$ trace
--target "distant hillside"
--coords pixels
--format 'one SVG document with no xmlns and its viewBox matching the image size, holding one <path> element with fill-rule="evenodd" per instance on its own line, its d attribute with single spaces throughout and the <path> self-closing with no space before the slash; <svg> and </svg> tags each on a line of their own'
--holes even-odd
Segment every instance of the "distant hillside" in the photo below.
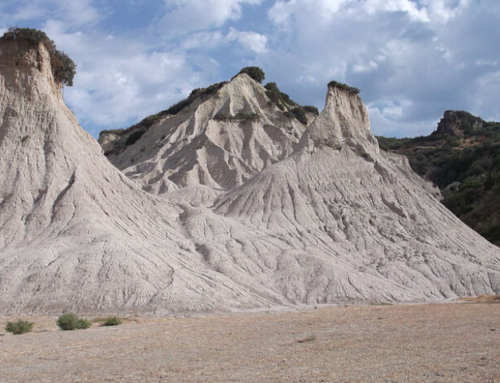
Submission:
<svg viewBox="0 0 500 383">
<path fill-rule="evenodd" d="M 496 245 L 500 245 L 500 122 L 487 122 L 464 111 L 446 111 L 435 132 L 428 136 L 422 136 L 411 139 L 405 138 L 401 139 L 381 137 L 377 137 L 380 147 L 385 150 L 403 154 L 407 156 L 414 171 L 435 183 L 440 189 L 444 198 L 442 203 L 468 225 Z"/>
</svg>

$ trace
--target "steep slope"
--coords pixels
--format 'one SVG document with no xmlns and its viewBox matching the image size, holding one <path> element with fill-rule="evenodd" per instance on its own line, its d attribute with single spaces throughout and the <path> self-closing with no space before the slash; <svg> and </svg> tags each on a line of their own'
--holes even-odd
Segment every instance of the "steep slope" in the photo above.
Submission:
<svg viewBox="0 0 500 383">
<path fill-rule="evenodd" d="M 443 197 L 442 203 L 470 227 L 496 245 L 500 245 L 500 123 L 484 121 L 480 118 L 463 111 L 446 111 L 436 130 L 431 135 L 409 139 L 401 139 L 378 137 L 379 142 L 384 149 L 405 155 L 409 158 L 410 164 L 417 173 L 435 183 L 441 190 Z"/>
<path fill-rule="evenodd" d="M 27 46 L 18 41 L 0 41 L 0 178 L 5 186 L 0 191 L 0 313 L 40 312 L 59 313 L 63 310 L 164 312 L 240 309 L 351 301 L 408 301 L 500 293 L 500 251 L 458 221 L 431 194 L 438 192 L 412 172 L 405 158 L 381 153 L 370 129 L 366 109 L 360 98 L 349 89 L 334 84 L 329 87 L 325 109 L 298 140 L 285 137 L 282 128 L 290 125 L 297 133 L 301 130 L 286 119 L 259 84 L 243 74 L 217 89 L 215 93 L 193 98 L 188 105 L 152 124 L 145 134 L 114 159 L 123 162 L 125 172 L 152 193 L 165 193 L 162 199 L 144 191 L 108 162 L 97 142 L 81 129 L 63 101 L 60 82 L 54 81 L 48 50 L 43 43 Z M 149 151 L 145 144 L 158 145 Z"/>
<path fill-rule="evenodd" d="M 145 311 L 204 310 L 212 308 L 269 305 L 265 301 L 244 290 L 228 278 L 207 268 L 178 221 L 181 208 L 144 192 L 108 162 L 97 142 L 80 128 L 74 116 L 64 104 L 60 82 L 54 81 L 48 49 L 43 43 L 31 44 L 17 41 L 0 41 L 0 178 L 2 182 L 0 195 L 0 312 L 45 312 L 60 313 L 63 309 L 82 310 L 140 310 Z"/>
<path fill-rule="evenodd" d="M 138 182 L 143 189 L 154 194 L 161 194 L 174 190 L 191 186 L 204 185 L 217 189 L 228 190 L 240 185 L 266 167 L 290 155 L 306 127 L 292 115 L 286 114 L 279 108 L 280 104 L 271 101 L 265 88 L 246 74 L 241 73 L 227 83 L 216 84 L 210 88 L 195 91 L 189 98 L 164 113 L 124 132 L 105 132 L 101 134 L 99 140 L 111 162 L 131 178 Z M 306 112 L 306 117 L 311 121 L 315 115 Z M 148 129 L 142 128 L 145 123 Z"/>
<path fill-rule="evenodd" d="M 500 251 L 464 225 L 434 198 L 432 186 L 413 173 L 404 157 L 380 153 L 376 140 L 370 131 L 366 108 L 356 94 L 332 85 L 329 89 L 325 109 L 305 133 L 295 152 L 288 158 L 266 169 L 242 186 L 219 198 L 214 212 L 247 225 L 246 231 L 235 234 L 227 241 L 218 241 L 205 249 L 207 258 L 220 267 L 237 268 L 230 260 L 236 248 L 246 255 L 237 257 L 245 261 L 238 267 L 245 268 L 250 261 L 272 276 L 273 283 L 286 297 L 295 302 L 335 302 L 339 300 L 395 300 L 402 301 L 496 293 L 500 292 Z M 194 214 L 192 228 L 197 218 Z"/>
</svg>

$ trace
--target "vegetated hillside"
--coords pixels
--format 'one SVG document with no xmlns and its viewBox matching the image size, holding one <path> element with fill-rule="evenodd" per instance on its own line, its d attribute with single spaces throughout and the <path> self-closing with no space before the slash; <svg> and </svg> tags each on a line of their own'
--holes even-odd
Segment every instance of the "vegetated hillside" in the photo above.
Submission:
<svg viewBox="0 0 500 383">
<path fill-rule="evenodd" d="M 377 137 L 380 147 L 385 150 L 403 154 L 407 156 L 414 171 L 435 183 L 441 190 L 443 197 L 442 203 L 468 225 L 496 245 L 500 245 L 500 122 L 487 122 L 464 111 L 447 111 L 438 126 L 437 130 L 428 136 L 423 136 L 410 139 L 406 138 L 400 139 L 393 138 Z"/>
</svg>

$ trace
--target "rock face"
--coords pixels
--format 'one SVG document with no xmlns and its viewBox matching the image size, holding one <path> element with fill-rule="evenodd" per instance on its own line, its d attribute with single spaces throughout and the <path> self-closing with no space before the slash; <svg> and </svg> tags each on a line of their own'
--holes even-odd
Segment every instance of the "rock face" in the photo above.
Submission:
<svg viewBox="0 0 500 383">
<path fill-rule="evenodd" d="M 439 123 L 437 129 L 432 135 L 445 136 L 450 136 L 463 137 L 465 129 L 475 130 L 481 128 L 485 122 L 480 118 L 474 116 L 467 112 L 461 111 L 453 111 L 449 110 L 445 112 L 443 117 Z"/>
<path fill-rule="evenodd" d="M 263 300 L 246 291 L 230 279 L 207 268 L 179 221 L 181 208 L 142 191 L 107 160 L 97 142 L 80 128 L 74 116 L 64 104 L 60 85 L 55 83 L 51 72 L 49 55 L 43 44 L 33 49 L 25 49 L 16 42 L 1 42 L 0 47 L 0 177 L 3 185 L 0 192 L 0 312 L 44 312 L 59 313 L 65 309 L 91 311 L 138 310 L 205 310 L 215 307 L 252 307 L 266 304 Z"/>
<path fill-rule="evenodd" d="M 0 313 L 59 313 L 63 310 L 167 312 L 241 309 L 352 301 L 402 301 L 433 300 L 468 295 L 500 293 L 500 252 L 447 211 L 433 196 L 434 189 L 411 171 L 405 158 L 380 153 L 370 128 L 365 106 L 357 95 L 335 87 L 329 87 L 325 108 L 298 141 L 295 135 L 301 128 L 293 123 L 287 136 L 286 122 L 265 97 L 261 86 L 245 75 L 238 76 L 208 99 L 201 99 L 174 116 L 167 117 L 114 159 L 135 182 L 111 165 L 95 140 L 82 130 L 62 99 L 60 86 L 52 78 L 48 53 L 43 45 L 23 51 L 16 42 L 0 43 L 0 178 L 4 186 L 0 192 Z M 260 117 L 243 121 L 236 118 L 239 113 Z M 223 111 L 225 118 L 214 118 Z"/>
<path fill-rule="evenodd" d="M 116 132 L 102 133 L 99 139 L 111 162 L 131 178 L 138 182 L 143 189 L 154 194 L 162 194 L 176 189 L 190 186 L 205 185 L 217 189 L 228 190 L 240 185 L 266 167 L 286 157 L 291 154 L 306 127 L 292 117 L 288 117 L 267 97 L 265 88 L 246 74 L 240 74 L 208 97 L 201 97 L 175 115 L 169 115 L 149 129 L 135 142 L 127 147 L 123 144 L 134 132 L 129 130 L 121 138 Z M 313 115 L 309 113 L 308 118 L 312 121 Z M 116 146 L 120 149 L 116 156 Z"/>
<path fill-rule="evenodd" d="M 325 109 L 304 135 L 296 151 L 288 158 L 268 168 L 241 187 L 219 198 L 215 211 L 256 229 L 246 231 L 242 237 L 232 239 L 242 244 L 242 249 L 258 249 L 258 258 L 270 258 L 278 253 L 276 268 L 280 276 L 275 282 L 288 298 L 297 302 L 332 302 L 339 300 L 405 301 L 493 293 L 500 288 L 499 251 L 463 224 L 433 197 L 431 186 L 411 171 L 406 158 L 379 152 L 376 141 L 370 130 L 366 109 L 359 97 L 342 89 L 329 88 Z M 212 252 L 222 258 L 224 249 Z"/>
</svg>

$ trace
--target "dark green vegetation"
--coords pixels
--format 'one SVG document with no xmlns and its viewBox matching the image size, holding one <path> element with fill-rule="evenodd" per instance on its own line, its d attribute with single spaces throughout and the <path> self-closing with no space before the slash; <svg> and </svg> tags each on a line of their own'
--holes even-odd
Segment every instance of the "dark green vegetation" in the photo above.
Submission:
<svg viewBox="0 0 500 383">
<path fill-rule="evenodd" d="M 306 125 L 308 121 L 307 120 L 306 112 L 305 112 L 304 108 L 300 107 L 296 107 L 291 110 L 291 111 L 296 119 L 303 124 Z"/>
<path fill-rule="evenodd" d="M 358 94 L 360 93 L 360 89 L 353 87 L 349 86 L 346 84 L 335 81 L 331 81 L 328 85 L 328 87 L 330 87 L 342 89 L 347 91 L 351 93 Z"/>
<path fill-rule="evenodd" d="M 122 320 L 119 318 L 115 316 L 111 316 L 113 317 L 107 317 L 103 324 L 103 326 L 115 326 L 120 325 L 122 324 Z"/>
<path fill-rule="evenodd" d="M 265 85 L 266 93 L 268 97 L 280 110 L 285 111 L 289 110 L 295 107 L 300 106 L 297 103 L 290 99 L 289 95 L 280 91 L 276 83 L 274 82 L 270 82 Z"/>
<path fill-rule="evenodd" d="M 224 114 L 220 113 L 214 116 L 214 120 L 221 121 L 238 121 L 245 120 L 252 121 L 259 120 L 260 118 L 258 114 L 252 113 L 249 114 L 239 113 L 234 116 L 228 116 Z"/>
<path fill-rule="evenodd" d="M 291 119 L 295 118 L 300 122 L 305 125 L 308 123 L 306 112 L 308 112 L 316 115 L 320 114 L 317 108 L 313 106 L 301 106 L 290 98 L 288 94 L 280 91 L 276 83 L 270 82 L 265 85 L 266 93 L 271 102 L 275 104 L 280 110 L 284 112 L 284 115 Z"/>
<path fill-rule="evenodd" d="M 142 137 L 146 131 L 144 130 L 138 130 L 130 134 L 125 142 L 125 146 L 129 146 L 132 145 Z"/>
<path fill-rule="evenodd" d="M 186 107 L 192 104 L 196 99 L 214 94 L 227 82 L 222 82 L 213 84 L 206 88 L 198 88 L 193 90 L 188 97 L 188 98 L 181 101 L 175 104 L 168 109 L 159 113 L 160 116 L 167 115 L 174 115 L 178 113 Z"/>
<path fill-rule="evenodd" d="M 5 329 L 6 331 L 11 333 L 15 335 L 23 334 L 27 333 L 31 331 L 34 323 L 27 321 L 19 320 L 15 322 L 7 322 Z"/>
<path fill-rule="evenodd" d="M 304 110 L 317 116 L 319 115 L 319 111 L 317 107 L 308 105 L 304 106 L 303 107 Z"/>
<path fill-rule="evenodd" d="M 169 108 L 158 113 L 147 117 L 126 129 L 104 130 L 99 134 L 114 133 L 126 138 L 125 143 L 125 147 L 132 145 L 140 139 L 153 125 L 169 115 L 175 115 L 193 103 L 197 99 L 206 97 L 215 94 L 226 82 L 213 84 L 206 88 L 198 88 L 193 90 L 187 98 L 173 105 Z M 104 153 L 107 155 L 111 153 Z"/>
<path fill-rule="evenodd" d="M 265 78 L 265 74 L 263 70 L 261 68 L 254 66 L 250 66 L 252 67 L 246 67 L 240 70 L 241 71 L 237 74 L 241 74 L 244 73 L 248 75 L 252 78 L 259 83 L 263 82 Z"/>
<path fill-rule="evenodd" d="M 83 318 L 79 318 L 77 314 L 71 313 L 65 313 L 60 316 L 57 320 L 57 324 L 60 329 L 65 331 L 69 330 L 86 329 L 91 326 L 91 322 L 88 320 Z"/>
<path fill-rule="evenodd" d="M 43 31 L 29 28 L 24 28 L 12 27 L 0 38 L 0 42 L 5 41 L 18 41 L 24 43 L 26 49 L 31 49 L 42 43 L 49 52 L 51 61 L 51 67 L 55 80 L 66 85 L 71 86 L 73 85 L 73 80 L 76 73 L 76 65 L 64 52 L 57 50 L 56 45 Z"/>
<path fill-rule="evenodd" d="M 406 138 L 402 139 L 378 137 L 380 147 L 385 150 L 396 152 L 407 156 L 414 171 L 435 183 L 441 190 L 444 198 L 442 203 L 469 226 L 496 245 L 500 245 L 500 122 L 486 122 L 466 112 L 446 112 L 436 131 L 430 135 L 410 139 Z"/>
</svg>

